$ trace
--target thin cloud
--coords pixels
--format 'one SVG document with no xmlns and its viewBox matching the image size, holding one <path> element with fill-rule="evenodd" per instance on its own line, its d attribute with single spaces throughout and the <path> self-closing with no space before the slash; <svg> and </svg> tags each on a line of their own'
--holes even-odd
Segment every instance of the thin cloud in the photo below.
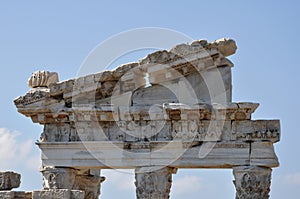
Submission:
<svg viewBox="0 0 300 199">
<path fill-rule="evenodd" d="M 292 173 L 284 175 L 283 177 L 283 181 L 285 184 L 294 185 L 300 185 L 300 172 L 295 172 L 297 173 Z"/>
<path fill-rule="evenodd" d="M 171 190 L 172 194 L 177 195 L 182 195 L 195 193 L 200 191 L 201 188 L 203 183 L 200 177 L 194 176 L 188 175 L 190 176 L 185 176 L 181 178 L 175 179 L 173 182 Z"/>
<path fill-rule="evenodd" d="M 134 174 L 128 170 L 127 171 L 111 170 L 103 170 L 102 175 L 103 175 L 108 179 L 106 183 L 112 184 L 115 188 L 121 191 L 124 191 L 135 190 L 134 179 Z"/>
<path fill-rule="evenodd" d="M 0 170 L 10 170 L 17 169 L 21 167 L 25 167 L 31 170 L 37 171 L 39 167 L 41 164 L 40 156 L 36 153 L 34 151 L 34 146 L 33 140 L 29 139 L 25 140 L 26 141 L 21 141 L 20 137 L 21 133 L 4 128 L 0 128 Z"/>
</svg>

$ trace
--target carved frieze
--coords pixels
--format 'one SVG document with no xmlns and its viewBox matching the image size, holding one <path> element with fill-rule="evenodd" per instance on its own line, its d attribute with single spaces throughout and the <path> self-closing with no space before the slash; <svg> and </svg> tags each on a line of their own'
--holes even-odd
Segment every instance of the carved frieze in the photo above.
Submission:
<svg viewBox="0 0 300 199">
<path fill-rule="evenodd" d="M 80 140 L 79 136 L 78 136 L 76 128 L 74 124 L 64 123 L 55 123 L 53 124 L 45 124 L 44 127 L 43 133 L 41 134 L 40 139 L 43 142 L 61 142 L 78 141 Z"/>
<path fill-rule="evenodd" d="M 249 121 L 246 120 L 242 121 L 234 121 L 232 124 L 232 140 L 253 141 L 263 141 L 278 142 L 280 139 L 280 124 L 279 120 L 259 120 Z"/>
<path fill-rule="evenodd" d="M 124 117 L 125 120 L 113 121 L 85 121 L 65 123 L 60 122 L 58 123 L 45 124 L 44 129 L 40 139 L 42 142 L 97 141 L 166 141 L 171 140 L 194 141 L 231 141 L 235 140 L 248 141 L 266 141 L 277 142 L 280 138 L 280 125 L 278 120 L 239 120 L 231 122 L 232 121 L 212 120 L 202 120 L 194 116 L 188 115 L 186 120 L 175 120 L 173 111 L 173 120 L 134 120 L 138 117 Z M 87 114 L 85 117 L 89 117 Z"/>
</svg>

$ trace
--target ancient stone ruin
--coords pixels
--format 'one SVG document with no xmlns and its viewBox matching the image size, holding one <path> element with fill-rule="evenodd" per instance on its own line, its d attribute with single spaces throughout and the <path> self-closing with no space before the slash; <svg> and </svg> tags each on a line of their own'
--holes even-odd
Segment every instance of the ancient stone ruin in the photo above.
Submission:
<svg viewBox="0 0 300 199">
<path fill-rule="evenodd" d="M 235 40 L 221 39 L 213 42 L 203 40 L 195 41 L 190 44 L 180 44 L 169 50 L 157 51 L 138 61 L 120 66 L 115 69 L 59 82 L 57 72 L 38 71 L 32 74 L 28 82 L 30 89 L 24 96 L 19 97 L 14 101 L 18 111 L 36 123 L 43 125 L 44 129 L 37 144 L 42 152 L 42 162 L 43 190 L 30 192 L 22 196 L 10 195 L 5 198 L 23 198 L 46 199 L 54 198 L 95 199 L 99 197 L 101 184 L 106 179 L 100 175 L 101 169 L 135 169 L 136 198 L 141 199 L 167 199 L 171 190 L 172 176 L 178 169 L 191 168 L 221 168 L 233 170 L 236 199 L 254 198 L 261 199 L 269 198 L 271 175 L 272 168 L 278 167 L 279 163 L 272 145 L 280 140 L 280 120 L 251 120 L 251 116 L 260 104 L 248 102 L 232 102 L 232 87 L 231 70 L 233 63 L 226 58 L 236 52 Z M 10 179 L 0 174 L 1 191 L 16 187 L 18 183 L 7 183 L 4 179 Z M 9 195 L 11 191 L 0 192 Z"/>
</svg>

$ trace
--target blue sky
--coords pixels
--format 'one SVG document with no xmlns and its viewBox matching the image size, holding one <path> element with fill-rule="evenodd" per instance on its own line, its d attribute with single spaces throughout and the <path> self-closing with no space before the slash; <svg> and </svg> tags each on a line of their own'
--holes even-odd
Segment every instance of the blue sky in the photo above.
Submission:
<svg viewBox="0 0 300 199">
<path fill-rule="evenodd" d="M 14 170 L 22 174 L 21 190 L 41 189 L 41 176 L 38 171 L 39 161 L 39 150 L 34 144 L 42 130 L 41 126 L 18 114 L 13 104 L 13 99 L 28 92 L 27 80 L 33 71 L 40 70 L 57 71 L 61 80 L 76 77 L 82 63 L 92 49 L 111 36 L 130 29 L 148 27 L 160 27 L 175 30 L 183 33 L 194 39 L 206 39 L 210 41 L 224 37 L 229 37 L 236 40 L 238 47 L 237 53 L 229 58 L 235 65 L 232 71 L 233 75 L 233 102 L 244 101 L 259 102 L 260 106 L 252 117 L 256 119 L 270 119 L 275 118 L 281 120 L 281 141 L 274 145 L 281 164 L 279 168 L 274 169 L 271 191 L 271 199 L 296 198 L 300 193 L 300 161 L 298 157 L 300 136 L 298 130 L 300 106 L 297 104 L 300 100 L 299 88 L 300 84 L 298 60 L 300 49 L 299 1 L 286 0 L 244 1 L 233 0 L 227 1 L 156 1 L 46 1 L 10 1 L 0 1 L 0 64 L 2 71 L 0 81 L 1 100 L 0 107 L 0 170 Z M 174 177 L 174 182 L 171 195 L 173 199 L 202 197 L 213 199 L 234 197 L 234 187 L 231 182 L 232 178 L 231 170 L 180 170 Z M 134 198 L 133 176 L 125 173 L 104 171 L 103 173 L 107 178 L 102 188 L 102 199 L 121 198 Z M 137 61 L 143 53 L 134 53 L 123 60 Z"/>
</svg>

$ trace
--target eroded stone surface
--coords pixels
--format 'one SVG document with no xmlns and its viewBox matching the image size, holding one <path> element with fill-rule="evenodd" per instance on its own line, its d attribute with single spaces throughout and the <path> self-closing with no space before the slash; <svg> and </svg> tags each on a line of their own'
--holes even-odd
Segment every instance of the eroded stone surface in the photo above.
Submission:
<svg viewBox="0 0 300 199">
<path fill-rule="evenodd" d="M 21 191 L 0 191 L 0 198 L 3 199 L 31 199 L 31 197 L 29 198 L 27 197 L 25 192 Z"/>
<path fill-rule="evenodd" d="M 62 97 L 66 99 L 76 97 L 79 102 L 84 98 L 86 99 L 86 93 L 91 91 L 94 99 L 104 100 L 114 95 L 118 95 L 146 86 L 146 74 L 149 74 L 149 82 L 152 84 L 157 84 L 164 82 L 186 77 L 195 73 L 200 73 L 209 69 L 227 66 L 232 67 L 232 63 L 224 57 L 234 54 L 236 48 L 234 40 L 228 39 L 224 39 L 215 41 L 211 43 L 195 42 L 191 44 L 185 44 L 177 45 L 169 51 L 158 51 L 148 55 L 147 57 L 139 61 L 123 65 L 111 71 L 106 71 L 62 82 L 58 82 L 58 78 L 56 73 L 45 71 L 37 71 L 29 78 L 28 85 L 32 88 L 49 88 L 49 95 L 55 97 Z M 15 105 L 20 106 L 30 104 L 37 102 L 46 96 L 40 94 L 33 100 L 19 99 L 15 100 Z M 231 85 L 225 82 L 231 82 L 231 75 L 220 75 L 224 78 L 224 84 L 229 90 L 227 94 L 228 100 L 231 98 Z M 232 74 L 229 69 L 229 74 Z"/>
<path fill-rule="evenodd" d="M 166 167 L 166 168 L 144 167 L 140 167 L 142 168 L 137 168 L 135 171 L 135 175 L 136 195 L 137 199 L 167 199 L 170 197 L 169 195 L 172 183 L 172 174 L 176 173 L 177 169 Z"/>
<path fill-rule="evenodd" d="M 42 172 L 43 176 L 43 188 L 46 189 L 72 189 L 74 185 L 76 173 L 78 172 L 75 169 L 71 168 L 50 167 L 44 167 L 41 172 Z"/>
<path fill-rule="evenodd" d="M 84 191 L 77 190 L 59 189 L 49 189 L 51 190 L 33 191 L 32 194 L 32 199 L 85 199 L 84 196 Z"/>
<path fill-rule="evenodd" d="M 98 174 L 94 174 L 89 170 L 84 171 L 68 167 L 44 167 L 41 171 L 43 175 L 43 188 L 46 190 L 54 190 L 58 189 L 73 190 L 80 190 L 84 191 L 84 199 L 96 199 L 99 197 L 101 184 L 105 179 L 105 177 L 101 177 L 99 172 Z M 59 194 L 63 194 L 64 196 L 69 197 L 64 194 L 73 194 L 69 190 L 64 192 L 59 192 Z M 58 194 L 55 192 L 42 192 L 42 194 L 54 194 Z M 76 197 L 73 199 L 77 199 Z"/>
<path fill-rule="evenodd" d="M 103 177 L 92 175 L 77 175 L 76 178 L 75 183 L 72 189 L 83 190 L 85 191 L 85 199 L 96 199 L 100 196 L 101 184 L 105 179 L 105 177 Z"/>
<path fill-rule="evenodd" d="M 17 173 L 13 172 L 0 172 L 0 191 L 5 190 L 12 190 L 14 188 L 18 188 L 20 185 L 21 181 L 21 175 Z"/>
<path fill-rule="evenodd" d="M 55 83 L 58 82 L 58 74 L 56 72 L 42 71 L 37 71 L 32 74 L 32 75 L 28 80 L 28 86 L 32 88 L 41 87 L 48 87 L 51 83 Z"/>
</svg>

